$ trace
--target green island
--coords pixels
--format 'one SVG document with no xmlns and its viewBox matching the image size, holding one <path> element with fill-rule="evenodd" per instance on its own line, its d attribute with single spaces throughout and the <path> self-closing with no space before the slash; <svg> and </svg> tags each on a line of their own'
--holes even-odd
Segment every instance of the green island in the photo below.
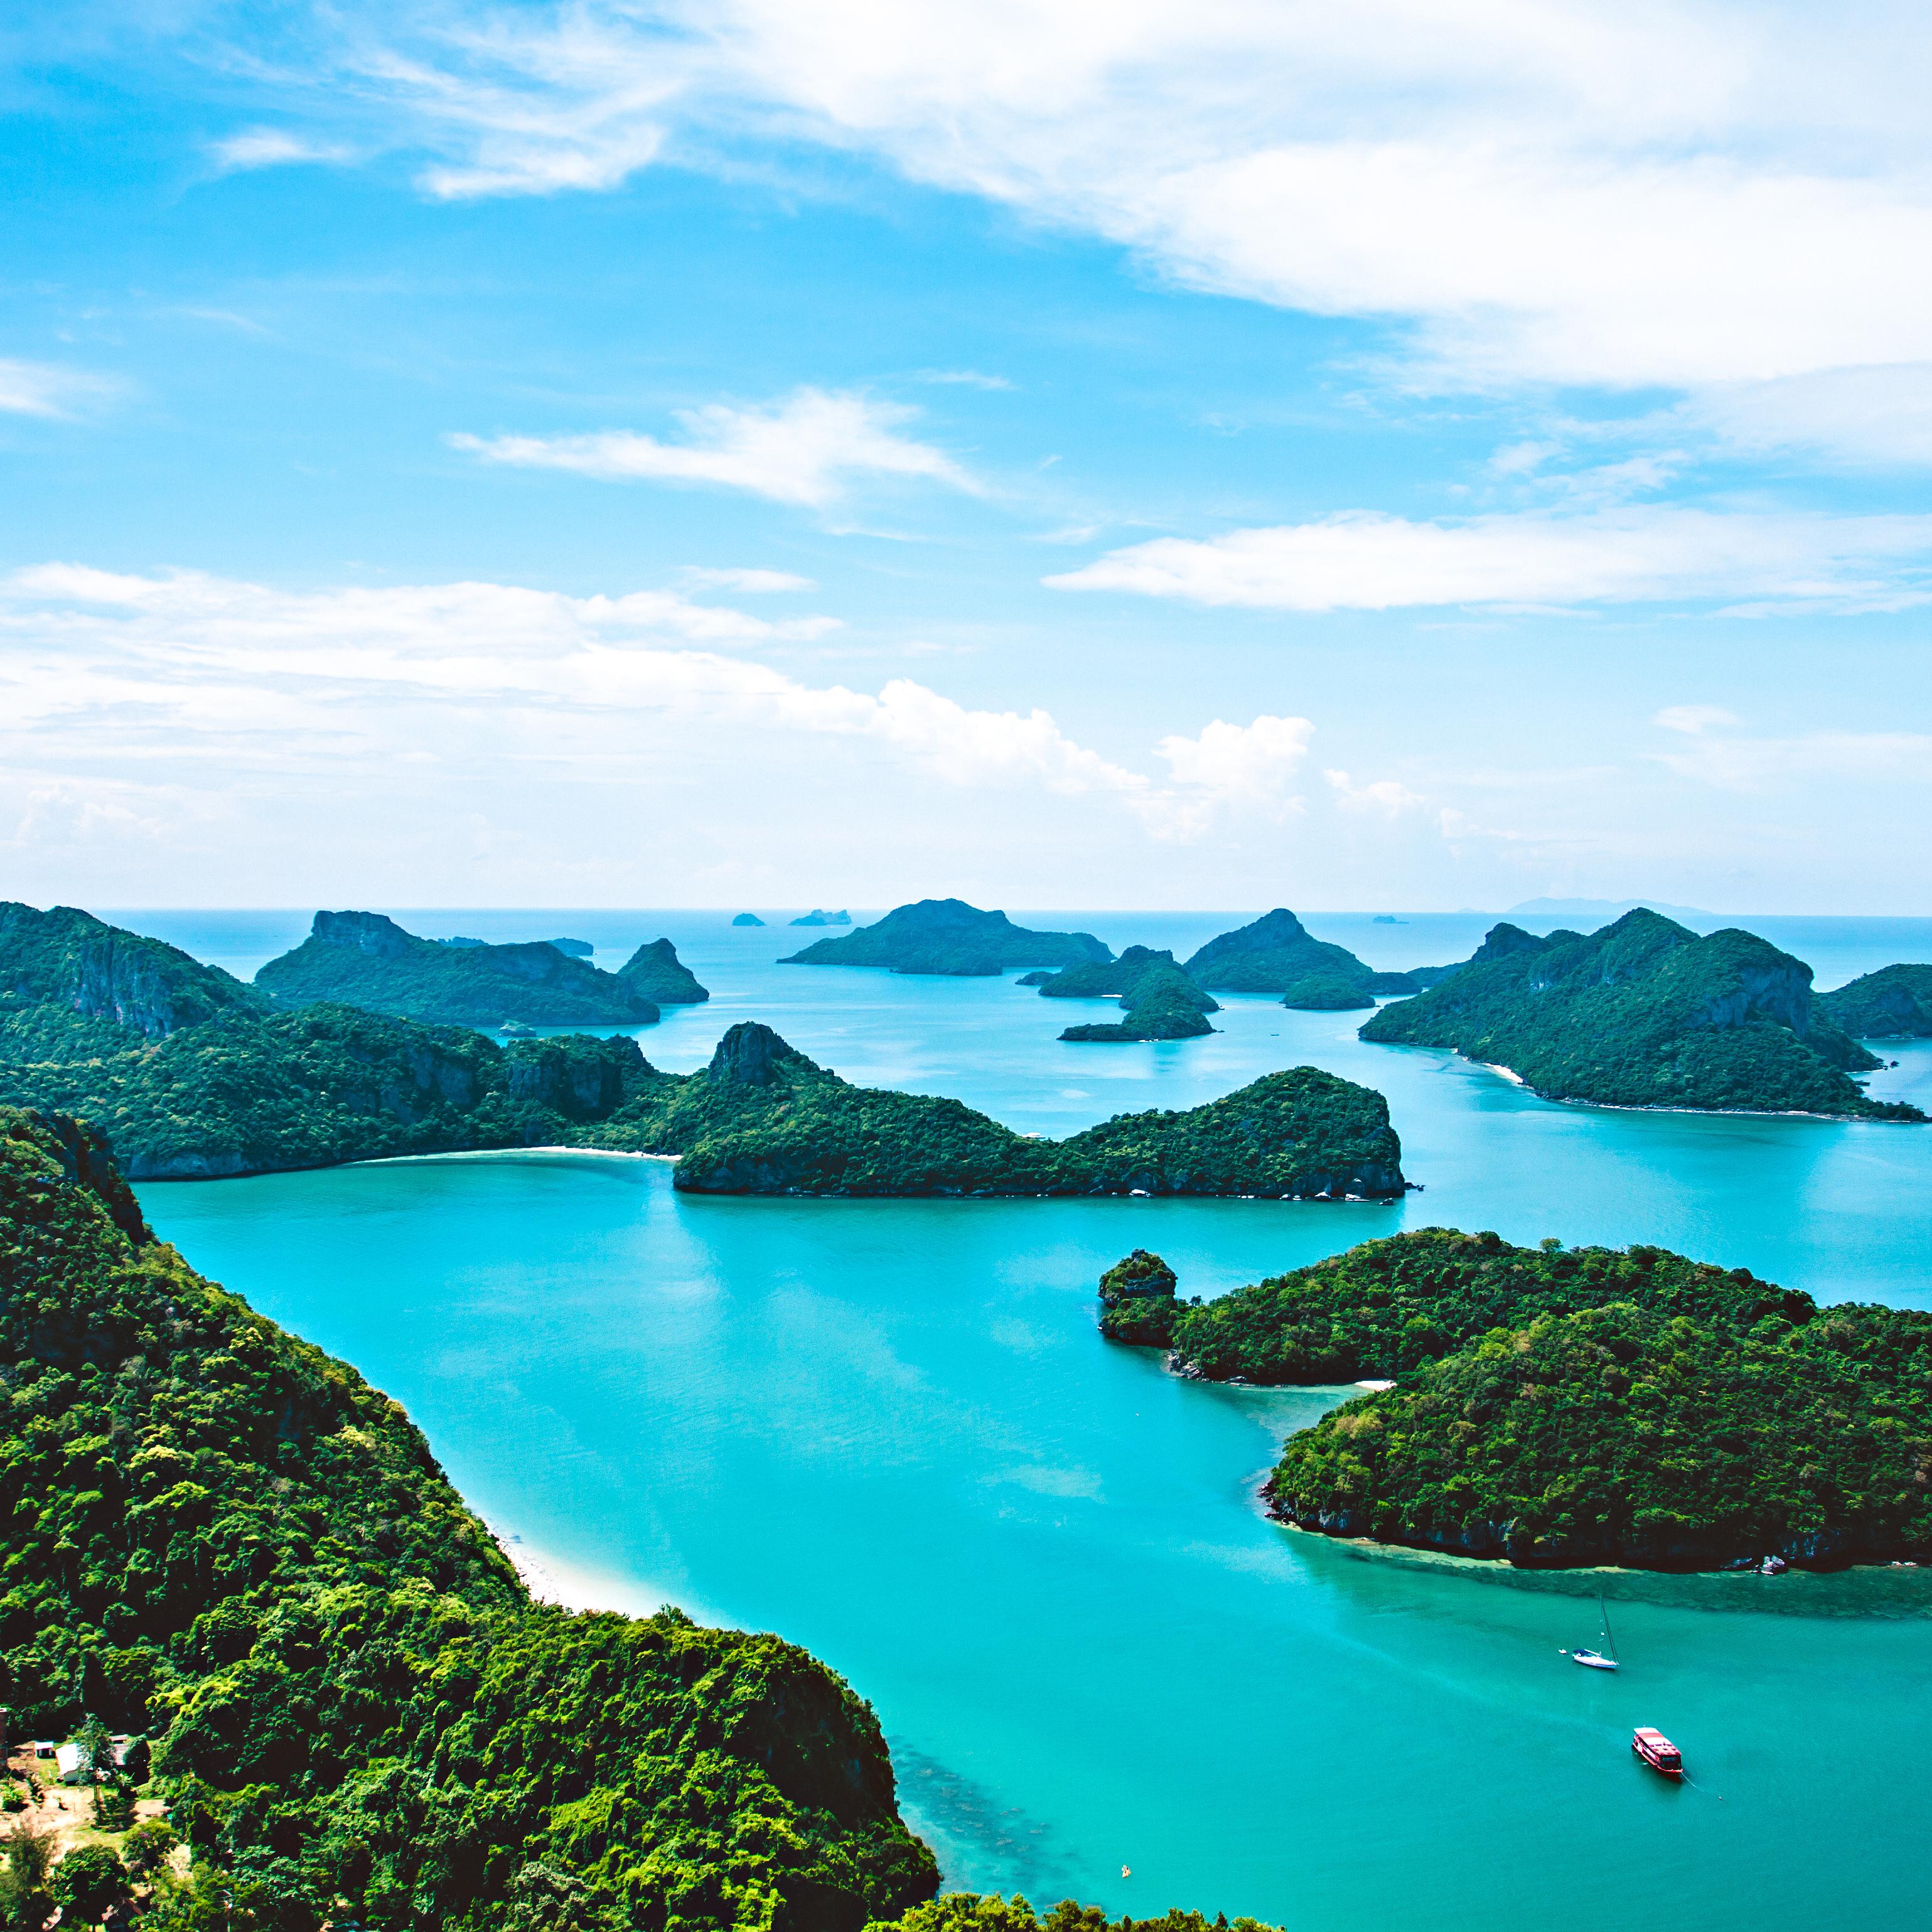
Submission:
<svg viewBox="0 0 1932 1932">
<path fill-rule="evenodd" d="M 1376 971 L 1344 946 L 1314 939 L 1292 911 L 1278 908 L 1247 925 L 1208 940 L 1185 962 L 1185 970 L 1199 986 L 1213 991 L 1286 995 L 1312 981 L 1339 982 L 1364 995 L 1414 992 L 1424 982 L 1412 974 Z"/>
<path fill-rule="evenodd" d="M 1896 964 L 1863 976 L 1832 992 L 1816 996 L 1815 1009 L 1825 1022 L 1855 1040 L 1932 1037 L 1932 964 Z"/>
<path fill-rule="evenodd" d="M 383 1157 L 537 1146 L 570 1146 L 680 1156 L 674 1181 L 687 1191 L 900 1196 L 1135 1192 L 1385 1198 L 1403 1190 L 1400 1146 L 1380 1094 L 1310 1067 L 1279 1073 L 1192 1111 L 1121 1116 L 1060 1142 L 1021 1136 L 953 1100 L 857 1088 L 796 1052 L 766 1026 L 742 1022 L 727 1032 L 705 1070 L 682 1076 L 653 1069 L 632 1040 L 568 1035 L 498 1043 L 465 1027 L 431 1027 L 326 1001 L 288 1011 L 268 1006 L 238 982 L 156 940 L 136 940 L 81 914 L 51 914 L 0 931 L 0 1101 L 85 1118 L 106 1135 L 128 1172 L 138 1180 L 223 1178 Z"/>
<path fill-rule="evenodd" d="M 609 974 L 545 942 L 451 946 L 412 935 L 382 914 L 320 911 L 315 915 L 310 934 L 300 946 L 264 964 L 254 976 L 254 987 L 285 1006 L 332 1001 L 406 1019 L 495 1028 L 507 1019 L 526 1025 L 647 1024 L 659 1018 L 657 1005 L 630 980 Z"/>
<path fill-rule="evenodd" d="M 1378 1004 L 1374 993 L 1360 981 L 1353 982 L 1333 974 L 1318 973 L 1292 983 L 1283 994 L 1282 1004 L 1293 1010 L 1316 1012 L 1336 1012 L 1373 1009 Z"/>
<path fill-rule="evenodd" d="M 1063 967 L 1084 961 L 1108 961 L 1111 950 L 1091 934 L 1034 932 L 1015 926 L 1003 912 L 982 910 L 956 898 L 925 900 L 898 907 L 871 926 L 812 944 L 778 963 L 882 968 L 898 973 L 992 977 L 1010 968 Z"/>
<path fill-rule="evenodd" d="M 646 1071 L 642 1084 L 608 1118 L 577 1138 L 598 1147 L 680 1154 L 674 1184 L 691 1192 L 908 1196 L 1095 1195 L 1212 1195 L 1304 1198 L 1389 1198 L 1404 1191 L 1399 1142 L 1382 1095 L 1310 1066 L 1271 1074 L 1219 1100 L 1189 1110 L 1123 1114 L 1059 1142 L 1019 1135 L 955 1100 L 855 1087 L 796 1052 L 767 1027 L 745 1022 L 727 1032 L 706 1070 L 687 1076 Z"/>
<path fill-rule="evenodd" d="M 734 927 L 762 927 L 766 923 L 756 914 L 748 912 L 736 914 L 730 922 Z"/>
<path fill-rule="evenodd" d="M 1812 1114 L 1894 1120 L 1924 1120 L 1915 1106 L 1870 1100 L 1850 1076 L 1882 1064 L 1818 1012 L 1809 967 L 1756 936 L 1731 928 L 1702 938 L 1663 916 L 1640 908 L 1587 937 L 1563 930 L 1540 939 L 1505 923 L 1494 928 L 1473 958 L 1430 990 L 1379 1009 L 1359 1030 L 1365 1041 L 1450 1048 L 1473 1060 L 1508 1070 L 1545 1098 L 1633 1107 Z"/>
<path fill-rule="evenodd" d="M 850 927 L 853 922 L 849 911 L 843 909 L 832 911 L 815 908 L 806 914 L 793 919 L 788 922 L 793 927 L 824 927 L 831 926 Z"/>
<path fill-rule="evenodd" d="M 616 976 L 647 1001 L 658 1006 L 708 1002 L 710 992 L 679 959 L 673 942 L 667 937 L 639 946 L 624 964 L 617 969 Z"/>
<path fill-rule="evenodd" d="M 1102 1277 L 1101 1329 L 1112 1340 L 1166 1348 L 1178 1372 L 1203 1379 L 1274 1385 L 1393 1382 L 1349 1400 L 1288 1440 L 1263 1492 L 1274 1514 L 1305 1529 L 1550 1568 L 1610 1564 L 1669 1570 L 1743 1567 L 1769 1555 L 1814 1568 L 1927 1558 L 1932 1545 L 1932 1312 L 1848 1304 L 1820 1309 L 1808 1295 L 1658 1249 L 1515 1247 L 1494 1234 L 1430 1228 L 1378 1240 L 1205 1303 L 1178 1300 L 1171 1269 L 1139 1250 Z"/>
<path fill-rule="evenodd" d="M 1194 1038 L 1214 1032 L 1204 1016 L 1220 1010 L 1218 1004 L 1175 964 L 1171 952 L 1136 946 L 1127 947 L 1116 962 L 1083 962 L 1051 975 L 1027 976 L 1046 998 L 1119 998 L 1123 1018 L 1118 1023 L 1070 1025 L 1058 1036 L 1065 1042 L 1125 1042 Z"/>
</svg>

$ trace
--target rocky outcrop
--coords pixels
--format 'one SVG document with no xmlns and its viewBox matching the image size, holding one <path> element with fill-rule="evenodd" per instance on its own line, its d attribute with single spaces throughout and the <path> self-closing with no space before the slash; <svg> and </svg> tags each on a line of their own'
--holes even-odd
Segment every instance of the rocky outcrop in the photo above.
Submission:
<svg viewBox="0 0 1932 1932">
<path fill-rule="evenodd" d="M 641 1082 L 650 1070 L 635 1041 L 627 1037 L 601 1040 L 566 1036 L 537 1042 L 516 1043 L 506 1051 L 503 1063 L 508 1091 L 513 1102 L 550 1109 L 575 1124 L 606 1119 Z"/>
<path fill-rule="evenodd" d="M 1160 1256 L 1138 1247 L 1102 1274 L 1099 1285 L 1101 1333 L 1109 1340 L 1130 1345 L 1168 1347 L 1172 1341 L 1177 1306 L 1175 1274 Z"/>
<path fill-rule="evenodd" d="M 668 937 L 640 946 L 619 970 L 617 976 L 644 998 L 659 1006 L 699 1004 L 709 1000 L 710 992 L 680 961 L 674 945 Z"/>
<path fill-rule="evenodd" d="M 734 1025 L 722 1037 L 704 1072 L 711 1082 L 764 1088 L 776 1085 L 786 1070 L 798 1070 L 815 1073 L 823 1071 L 765 1024 L 747 1021 Z"/>
</svg>

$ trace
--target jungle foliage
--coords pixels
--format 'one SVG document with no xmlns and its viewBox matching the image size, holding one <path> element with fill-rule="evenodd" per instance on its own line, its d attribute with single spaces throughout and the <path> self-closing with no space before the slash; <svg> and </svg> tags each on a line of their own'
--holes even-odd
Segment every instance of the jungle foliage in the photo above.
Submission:
<svg viewBox="0 0 1932 1932">
<path fill-rule="evenodd" d="M 140 1827 L 125 1840 L 129 1868 L 147 1868 L 155 1927 L 212 1932 L 238 1912 L 276 1932 L 310 1932 L 326 1918 L 382 1928 L 622 1928 L 855 1932 L 932 1895 L 933 1860 L 898 1820 L 890 1762 L 872 1710 L 808 1655 L 774 1637 L 700 1628 L 674 1610 L 641 1620 L 534 1605 L 487 1530 L 464 1508 L 404 1412 L 344 1365 L 275 1328 L 153 1240 L 96 1136 L 69 1120 L 0 1109 L 0 1694 L 22 1729 L 62 1735 L 89 1714 L 154 1738 L 154 1776 L 196 1862 L 187 1882 L 169 1880 Z M 34 1912 L 61 1887 L 20 1888 L 9 1863 L 8 1910 Z M 125 1880 L 97 1858 L 62 1882 L 114 1888 Z"/>
</svg>

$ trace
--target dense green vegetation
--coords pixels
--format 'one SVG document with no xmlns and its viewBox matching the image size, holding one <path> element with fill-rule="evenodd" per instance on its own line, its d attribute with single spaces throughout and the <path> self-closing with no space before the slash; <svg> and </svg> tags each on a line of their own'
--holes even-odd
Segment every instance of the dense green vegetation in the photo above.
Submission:
<svg viewBox="0 0 1932 1932">
<path fill-rule="evenodd" d="M 650 1072 L 634 1041 L 568 1036 L 498 1046 L 466 1028 L 430 1028 L 332 1004 L 283 1012 L 242 1010 L 175 1031 L 153 1046 L 122 1028 L 106 1041 L 62 1040 L 68 1020 L 56 1007 L 35 1007 L 9 1037 L 0 1026 L 0 1101 L 61 1110 L 88 1118 L 106 1131 L 128 1171 L 137 1179 L 205 1178 L 334 1164 L 350 1160 L 564 1142 L 610 1112 Z"/>
<path fill-rule="evenodd" d="M 1200 1912 L 1171 1910 L 1159 1917 L 1136 1920 L 1127 1916 L 1111 1923 L 1099 1910 L 1066 1900 L 1040 1917 L 1024 1898 L 949 1892 L 912 1907 L 894 1923 L 897 1932 L 1275 1932 L 1255 1919 L 1242 1916 L 1230 1922 L 1223 1913 L 1210 1921 Z M 868 1932 L 884 1932 L 884 1928 L 872 1928 Z"/>
<path fill-rule="evenodd" d="M 1118 1023 L 1071 1025 L 1059 1036 L 1062 1040 L 1078 1042 L 1132 1042 L 1196 1037 L 1213 1032 L 1204 1016 L 1220 1009 L 1218 1004 L 1175 964 L 1170 952 L 1136 946 L 1127 948 L 1115 962 L 1082 962 L 1046 978 L 1039 987 L 1042 996 L 1059 998 L 1120 997 L 1122 1018 Z"/>
<path fill-rule="evenodd" d="M 158 1928 L 208 1932 L 238 1922 L 308 1932 L 328 1918 L 383 1929 L 582 1928 L 856 1932 L 932 1894 L 932 1857 L 897 1819 L 891 1766 L 871 1709 L 806 1654 L 774 1637 L 699 1628 L 672 1610 L 642 1621 L 532 1605 L 487 1530 L 465 1510 L 403 1412 L 346 1367 L 274 1327 L 152 1239 L 98 1139 L 68 1122 L 7 1110 L 0 1114 L 0 1691 L 28 1732 L 64 1734 L 88 1714 L 154 1738 L 154 1769 L 196 1864 L 187 1882 L 160 1877 L 151 1913 Z M 98 1857 L 72 1874 L 93 1900 L 118 1882 Z"/>
<path fill-rule="evenodd" d="M 650 1024 L 659 1018 L 657 1006 L 633 980 L 607 973 L 543 941 L 508 945 L 447 945 L 416 937 L 380 914 L 324 911 L 316 914 L 310 935 L 298 946 L 262 965 L 254 984 L 284 1006 L 332 1001 L 418 1022 L 495 1027 L 508 1020 L 530 1025 Z"/>
<path fill-rule="evenodd" d="M 707 1002 L 710 993 L 679 959 L 673 942 L 667 937 L 640 946 L 617 971 L 617 976 L 645 1000 L 659 1006 Z"/>
<path fill-rule="evenodd" d="M 1376 1004 L 1375 995 L 1364 986 L 1331 974 L 1317 974 L 1292 984 L 1283 994 L 1282 1004 L 1292 1010 L 1310 1011 L 1346 1011 L 1373 1008 Z"/>
<path fill-rule="evenodd" d="M 1400 1145 L 1381 1095 L 1311 1067 L 1270 1075 L 1220 1100 L 1190 1110 L 1124 1114 L 1059 1142 L 1020 1136 L 954 1100 L 854 1087 L 799 1053 L 766 1027 L 747 1022 L 729 1030 L 704 1072 L 687 1077 L 655 1072 L 605 1120 L 577 1137 L 598 1146 L 681 1154 L 675 1184 L 698 1192 L 902 1196 L 1150 1193 L 1385 1198 L 1402 1191 Z"/>
<path fill-rule="evenodd" d="M 819 940 L 780 963 L 875 967 L 906 973 L 989 976 L 1013 967 L 1061 967 L 1084 960 L 1108 961 L 1111 951 L 1090 934 L 1036 932 L 1013 926 L 1003 912 L 981 910 L 957 899 L 924 900 L 897 908 L 876 922 L 834 938 Z"/>
<path fill-rule="evenodd" d="M 1282 995 L 1310 979 L 1335 980 L 1368 993 L 1408 992 L 1416 984 L 1405 974 L 1378 972 L 1343 946 L 1316 940 L 1290 910 L 1278 908 L 1248 925 L 1218 936 L 1201 947 L 1186 963 L 1186 970 L 1198 984 L 1212 990 Z"/>
<path fill-rule="evenodd" d="M 1138 1251 L 1102 1279 L 1102 1329 L 1116 1339 L 1168 1346 L 1180 1371 L 1209 1379 L 1310 1385 L 1394 1378 L 1396 1387 L 1354 1399 L 1288 1441 L 1266 1491 L 1276 1512 L 1306 1528 L 1550 1566 L 1615 1562 L 1658 1568 L 1714 1568 L 1772 1553 L 1814 1566 L 1932 1553 L 1932 1313 L 1849 1305 L 1820 1310 L 1809 1296 L 1656 1249 L 1520 1249 L 1492 1234 L 1430 1229 L 1378 1240 L 1203 1304 L 1178 1300 L 1165 1263 Z"/>
<path fill-rule="evenodd" d="M 1753 934 L 1730 928 L 1702 938 L 1660 915 L 1640 908 L 1588 937 L 1562 931 L 1541 940 L 1506 924 L 1496 928 L 1473 960 L 1429 991 L 1380 1009 L 1360 1029 L 1364 1040 L 1450 1047 L 1475 1060 L 1509 1068 L 1545 1096 L 1623 1106 L 1812 1113 L 1922 1120 L 1916 1108 L 1870 1100 L 1849 1075 L 1880 1064 L 1815 1012 L 1808 967 Z"/>
<path fill-rule="evenodd" d="M 1832 992 L 1816 996 L 1814 1007 L 1826 1022 L 1853 1039 L 1932 1038 L 1932 964 L 1896 964 L 1865 975 Z"/>
</svg>

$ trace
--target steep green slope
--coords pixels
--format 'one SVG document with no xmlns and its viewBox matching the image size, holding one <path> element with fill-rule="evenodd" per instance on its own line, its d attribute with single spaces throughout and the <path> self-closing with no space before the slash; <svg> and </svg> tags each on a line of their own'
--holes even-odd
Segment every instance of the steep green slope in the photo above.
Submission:
<svg viewBox="0 0 1932 1932">
<path fill-rule="evenodd" d="M 1869 1307 L 1817 1308 L 1809 1296 L 1656 1249 L 1519 1249 L 1489 1234 L 1432 1228 L 1373 1242 L 1203 1304 L 1178 1300 L 1171 1270 L 1140 1250 L 1102 1277 L 1101 1327 L 1112 1340 L 1170 1347 L 1178 1370 L 1206 1379 L 1313 1385 L 1394 1378 L 1396 1386 L 1349 1401 L 1288 1442 L 1265 1491 L 1277 1513 L 1305 1528 L 1549 1566 L 1616 1562 L 1655 1568 L 1714 1568 L 1772 1553 L 1814 1566 L 1918 1556 L 1932 1549 L 1932 1313 Z"/>
<path fill-rule="evenodd" d="M 1472 962 L 1429 991 L 1381 1009 L 1360 1028 L 1363 1040 L 1453 1048 L 1472 1059 L 1508 1067 L 1545 1096 L 1631 1106 L 1815 1113 L 1899 1120 L 1922 1120 L 1916 1108 L 1869 1100 L 1848 1074 L 1880 1064 L 1814 1012 L 1809 967 L 1750 934 L 1727 928 L 1702 938 L 1661 916 L 1640 909 L 1588 937 L 1561 932 L 1541 940 L 1506 925 L 1496 928 Z"/>
<path fill-rule="evenodd" d="M 666 937 L 656 940 L 639 946 L 618 970 L 616 976 L 647 1001 L 662 1006 L 707 1002 L 710 993 L 679 960 L 674 943 Z"/>
<path fill-rule="evenodd" d="M 160 1910 L 192 1927 L 221 1918 L 309 1932 L 326 1918 L 400 1932 L 499 1926 L 509 1900 L 565 1891 L 579 1900 L 578 1925 L 847 1932 L 901 1912 L 935 1889 L 932 1859 L 897 1819 L 891 1766 L 872 1711 L 809 1656 L 776 1638 L 698 1628 L 674 1610 L 643 1621 L 533 1606 L 488 1532 L 463 1506 L 403 1412 L 346 1367 L 274 1327 L 152 1239 L 97 1141 L 70 1123 L 0 1110 L 0 1672 L 20 1730 L 60 1733 L 88 1712 L 156 1738 L 155 1765 L 200 1866 L 191 1888 L 164 1883 Z"/>
<path fill-rule="evenodd" d="M 1064 1041 L 1120 1042 L 1194 1038 L 1213 1032 L 1204 1016 L 1220 1010 L 1218 1003 L 1174 964 L 1171 952 L 1132 946 L 1114 963 L 1088 962 L 1066 969 L 1048 979 L 1039 988 L 1042 996 L 1057 998 L 1120 997 L 1121 1018 L 1118 1022 L 1070 1025 L 1059 1037 Z"/>
<path fill-rule="evenodd" d="M 957 899 L 924 900 L 897 908 L 874 923 L 834 938 L 819 940 L 779 963 L 884 968 L 902 973 L 988 977 L 1011 967 L 1060 967 L 1084 960 L 1108 961 L 1111 951 L 1091 934 L 1034 932 L 1015 926 L 1003 912 L 981 910 Z"/>
<path fill-rule="evenodd" d="M 530 1025 L 646 1024 L 658 1018 L 657 1006 L 632 982 L 560 952 L 550 944 L 445 945 L 412 935 L 381 914 L 325 911 L 316 914 L 310 935 L 300 946 L 262 966 L 254 984 L 285 1006 L 328 1000 L 421 1022 L 496 1027 L 508 1020 Z"/>
<path fill-rule="evenodd" d="M 1896 964 L 1865 975 L 1831 992 L 1815 997 L 1815 1010 L 1825 1022 L 1855 1040 L 1932 1037 L 1932 964 Z"/>
<path fill-rule="evenodd" d="M 1246 926 L 1223 934 L 1206 943 L 1185 962 L 1185 970 L 1197 983 L 1211 990 L 1282 995 L 1310 979 L 1336 980 L 1369 993 L 1408 992 L 1415 987 L 1406 974 L 1376 972 L 1343 946 L 1316 940 L 1290 910 L 1278 908 Z"/>
</svg>

